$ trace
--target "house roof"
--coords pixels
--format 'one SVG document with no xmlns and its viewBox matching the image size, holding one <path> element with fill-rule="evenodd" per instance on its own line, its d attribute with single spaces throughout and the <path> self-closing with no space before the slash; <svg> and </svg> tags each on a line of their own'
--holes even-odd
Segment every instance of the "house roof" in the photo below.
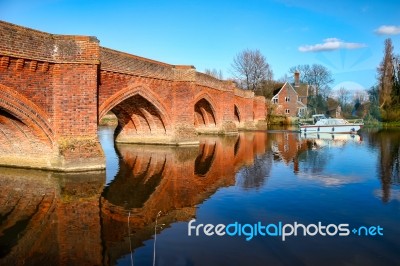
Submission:
<svg viewBox="0 0 400 266">
<path fill-rule="evenodd" d="M 294 87 L 294 89 L 295 89 L 299 96 L 300 97 L 307 97 L 308 95 L 308 87 L 310 87 L 306 84 L 302 83 L 298 86 L 300 87 Z"/>
<path fill-rule="evenodd" d="M 303 103 L 299 101 L 297 101 L 298 107 L 302 108 L 306 108 L 307 106 Z"/>
</svg>

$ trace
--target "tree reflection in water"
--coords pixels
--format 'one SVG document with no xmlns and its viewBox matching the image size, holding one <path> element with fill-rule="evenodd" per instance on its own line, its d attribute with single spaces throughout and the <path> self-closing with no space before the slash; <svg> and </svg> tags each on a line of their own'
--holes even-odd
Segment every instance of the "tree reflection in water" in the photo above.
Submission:
<svg viewBox="0 0 400 266">
<path fill-rule="evenodd" d="M 400 163 L 399 159 L 400 149 L 400 130 L 396 129 L 389 129 L 385 130 L 380 130 L 370 133 L 369 144 L 379 152 L 379 161 L 378 170 L 380 177 L 382 188 L 382 201 L 387 202 L 391 199 L 391 187 L 400 185 Z"/>
<path fill-rule="evenodd" d="M 271 152 L 266 152 L 265 154 L 258 156 L 254 159 L 254 164 L 249 166 L 245 166 L 237 175 L 236 180 L 236 185 L 245 189 L 250 189 L 263 187 L 268 179 L 272 165 L 273 157 Z"/>
</svg>

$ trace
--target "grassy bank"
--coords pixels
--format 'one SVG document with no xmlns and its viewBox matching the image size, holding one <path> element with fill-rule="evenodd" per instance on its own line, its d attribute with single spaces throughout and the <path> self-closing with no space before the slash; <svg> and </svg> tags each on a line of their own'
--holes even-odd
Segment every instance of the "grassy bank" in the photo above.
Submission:
<svg viewBox="0 0 400 266">
<path fill-rule="evenodd" d="M 370 128 L 378 127 L 381 128 L 400 128 L 400 121 L 386 122 L 379 122 L 373 121 L 375 122 L 365 121 L 364 126 Z"/>
<path fill-rule="evenodd" d="M 298 124 L 298 118 L 296 117 L 289 117 L 276 115 L 272 115 L 268 117 L 268 124 L 271 125 L 293 125 Z"/>
<path fill-rule="evenodd" d="M 99 125 L 102 126 L 116 126 L 118 123 L 117 117 L 113 114 L 112 113 L 108 113 L 100 120 Z"/>
</svg>

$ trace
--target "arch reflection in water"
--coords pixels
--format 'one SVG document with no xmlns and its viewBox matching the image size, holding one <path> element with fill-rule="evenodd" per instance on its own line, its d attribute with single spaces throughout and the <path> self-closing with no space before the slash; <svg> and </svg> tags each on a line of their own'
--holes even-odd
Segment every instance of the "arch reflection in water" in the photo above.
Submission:
<svg viewBox="0 0 400 266">
<path fill-rule="evenodd" d="M 200 146 L 200 153 L 197 157 L 195 161 L 195 170 L 194 174 L 197 175 L 201 176 L 205 176 L 211 167 L 215 155 L 215 151 L 216 145 L 217 144 L 203 143 Z"/>
<path fill-rule="evenodd" d="M 101 200 L 102 236 L 104 246 L 105 264 L 114 264 L 122 257 L 130 253 L 130 247 L 134 249 L 143 245 L 143 242 L 151 238 L 154 233 L 155 220 L 159 211 L 163 212 L 158 219 L 158 224 L 165 224 L 167 228 L 172 223 L 178 221 L 187 221 L 196 216 L 196 206 L 208 198 L 221 187 L 231 186 L 235 184 L 235 173 L 242 168 L 254 164 L 255 156 L 266 153 L 266 133 L 253 133 L 227 137 L 210 137 L 202 138 L 200 146 L 186 147 L 147 146 L 118 144 L 117 149 L 121 158 L 119 172 L 112 183 L 104 190 Z M 128 233 L 128 215 L 130 235 Z M 235 145 L 239 141 L 241 145 Z"/>
<path fill-rule="evenodd" d="M 99 207 L 99 197 L 105 181 L 105 172 L 99 172 L 66 174 L 32 170 L 0 168 L 0 177 L 1 190 L 0 199 L 0 265 L 65 265 L 100 265 L 102 253 Z"/>
</svg>

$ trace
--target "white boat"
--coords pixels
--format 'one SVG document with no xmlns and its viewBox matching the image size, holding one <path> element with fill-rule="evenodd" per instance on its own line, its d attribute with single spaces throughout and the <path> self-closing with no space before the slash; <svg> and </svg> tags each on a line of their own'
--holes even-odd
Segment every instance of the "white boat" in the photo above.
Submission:
<svg viewBox="0 0 400 266">
<path fill-rule="evenodd" d="M 355 133 L 361 129 L 363 125 L 362 119 L 351 123 L 345 119 L 333 118 L 328 118 L 322 114 L 317 115 L 313 115 L 313 119 L 314 123 L 313 125 L 301 124 L 300 127 L 300 131 L 304 133 Z"/>
</svg>

